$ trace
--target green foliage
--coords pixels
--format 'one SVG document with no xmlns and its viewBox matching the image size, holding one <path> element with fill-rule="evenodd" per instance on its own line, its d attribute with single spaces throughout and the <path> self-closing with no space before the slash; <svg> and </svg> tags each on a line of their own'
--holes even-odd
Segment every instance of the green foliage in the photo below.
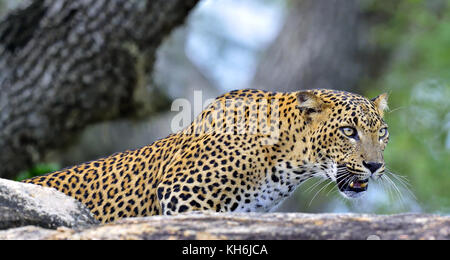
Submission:
<svg viewBox="0 0 450 260">
<path fill-rule="evenodd" d="M 389 130 L 391 139 L 385 154 L 386 163 L 392 171 L 408 178 L 419 203 L 424 211 L 450 213 L 450 190 L 448 186 L 450 182 L 450 3 L 446 1 L 428 1 L 409 0 L 398 1 L 399 5 L 394 13 L 394 19 L 376 29 L 374 35 L 379 44 L 393 49 L 393 60 L 382 78 L 376 82 L 367 95 L 372 96 L 378 95 L 381 88 L 390 94 L 390 102 L 391 112 L 387 113 L 386 119 L 390 126 Z"/>
<path fill-rule="evenodd" d="M 38 164 L 31 169 L 22 172 L 16 177 L 16 181 L 20 181 L 31 178 L 37 176 L 43 175 L 59 170 L 61 167 L 57 164 Z"/>
</svg>

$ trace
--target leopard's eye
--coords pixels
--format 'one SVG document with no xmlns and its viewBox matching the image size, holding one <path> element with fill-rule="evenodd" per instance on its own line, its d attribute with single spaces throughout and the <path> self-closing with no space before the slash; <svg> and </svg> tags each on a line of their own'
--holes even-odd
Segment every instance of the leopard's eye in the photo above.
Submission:
<svg viewBox="0 0 450 260">
<path fill-rule="evenodd" d="M 387 136 L 388 132 L 387 128 L 383 128 L 379 130 L 379 138 L 381 139 Z"/>
<path fill-rule="evenodd" d="M 339 129 L 341 130 L 341 132 L 348 137 L 356 139 L 358 139 L 358 134 L 356 129 L 352 127 L 343 127 Z"/>
</svg>

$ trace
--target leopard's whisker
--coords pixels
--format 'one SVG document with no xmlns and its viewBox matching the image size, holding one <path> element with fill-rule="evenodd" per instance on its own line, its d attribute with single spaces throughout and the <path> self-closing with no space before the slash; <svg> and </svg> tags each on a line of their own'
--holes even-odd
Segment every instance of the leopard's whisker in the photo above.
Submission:
<svg viewBox="0 0 450 260">
<path fill-rule="evenodd" d="M 306 192 L 312 192 L 312 191 L 323 183 L 327 181 L 329 179 L 322 179 L 324 178 L 320 179 L 314 184 L 305 191 Z"/>
<path fill-rule="evenodd" d="M 334 183 L 330 181 L 327 185 L 325 185 L 315 193 L 315 194 L 310 201 L 308 205 L 310 207 L 313 201 L 319 193 L 331 184 Z M 329 181 L 328 178 L 327 180 Z"/>
<path fill-rule="evenodd" d="M 396 195 L 397 193 L 397 198 L 400 202 L 402 205 L 402 206 L 406 205 L 406 204 L 404 200 L 404 196 L 403 194 L 398 187 L 392 180 L 388 175 L 383 175 L 383 178 L 388 182 L 395 192 Z"/>
<path fill-rule="evenodd" d="M 386 173 L 388 177 L 391 176 L 398 182 L 413 200 L 417 201 L 417 197 L 415 195 L 411 190 L 412 186 L 407 179 L 400 178 L 399 175 L 395 174 L 389 170 L 390 171 L 386 171 Z M 407 177 L 402 176 L 405 178 Z"/>
</svg>

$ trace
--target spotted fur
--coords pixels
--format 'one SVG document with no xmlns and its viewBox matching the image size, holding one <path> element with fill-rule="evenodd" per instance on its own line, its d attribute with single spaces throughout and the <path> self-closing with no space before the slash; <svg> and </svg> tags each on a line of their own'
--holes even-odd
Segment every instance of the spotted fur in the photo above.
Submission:
<svg viewBox="0 0 450 260">
<path fill-rule="evenodd" d="M 379 131 L 387 126 L 381 117 L 387 104 L 385 94 L 371 100 L 355 94 L 332 90 L 314 90 L 286 93 L 276 93 L 257 90 L 237 90 L 219 97 L 195 119 L 191 125 L 182 131 L 137 150 L 120 153 L 25 181 L 44 186 L 53 187 L 85 204 L 100 221 L 109 222 L 122 218 L 163 214 L 167 215 L 198 210 L 222 212 L 270 211 L 292 193 L 300 183 L 315 175 L 338 182 L 340 170 L 343 166 L 347 173 L 362 179 L 374 174 L 367 170 L 363 162 L 372 161 L 383 162 L 382 152 L 388 140 L 388 136 L 379 137 Z M 358 131 L 359 139 L 352 139 L 342 133 L 341 127 L 352 127 Z M 375 174 L 383 174 L 384 164 Z"/>
</svg>

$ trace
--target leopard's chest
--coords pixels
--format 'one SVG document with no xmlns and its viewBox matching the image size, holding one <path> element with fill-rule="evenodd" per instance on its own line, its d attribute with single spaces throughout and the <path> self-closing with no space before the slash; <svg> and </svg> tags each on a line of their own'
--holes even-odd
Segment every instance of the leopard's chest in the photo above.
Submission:
<svg viewBox="0 0 450 260">
<path fill-rule="evenodd" d="M 302 183 L 311 178 L 316 177 L 320 179 L 333 179 L 332 177 L 336 170 L 335 167 L 328 167 L 324 170 L 316 165 L 307 165 L 294 169 L 285 167 L 285 164 L 270 168 L 272 169 L 267 171 L 268 173 L 255 187 L 253 191 L 244 191 L 240 196 L 240 200 L 237 201 L 237 208 L 233 211 L 240 212 L 267 212 L 272 211 L 278 208 L 286 198 L 290 197 L 294 192 Z"/>
<path fill-rule="evenodd" d="M 281 167 L 277 167 L 273 170 L 272 167 L 266 177 L 260 180 L 251 191 L 244 192 L 240 195 L 241 199 L 238 203 L 238 206 L 235 211 L 238 212 L 267 212 L 275 210 L 285 199 L 292 195 L 298 186 L 307 179 L 307 171 L 298 171 L 288 170 Z"/>
</svg>

